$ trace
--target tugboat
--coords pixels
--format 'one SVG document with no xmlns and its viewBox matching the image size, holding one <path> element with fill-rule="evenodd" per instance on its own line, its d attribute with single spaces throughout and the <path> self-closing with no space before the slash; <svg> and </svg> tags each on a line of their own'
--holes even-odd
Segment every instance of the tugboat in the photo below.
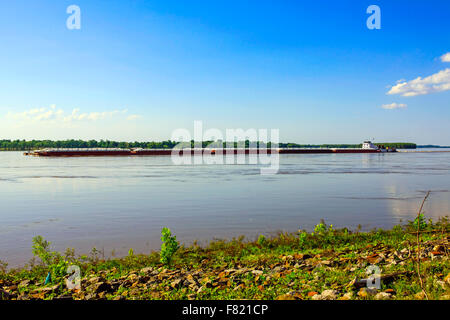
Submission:
<svg viewBox="0 0 450 320">
<path fill-rule="evenodd" d="M 364 141 L 362 145 L 362 149 L 367 150 L 378 150 L 381 152 L 396 152 L 396 149 L 394 148 L 385 147 L 384 145 L 380 145 L 380 146 L 375 145 L 370 141 Z"/>
</svg>

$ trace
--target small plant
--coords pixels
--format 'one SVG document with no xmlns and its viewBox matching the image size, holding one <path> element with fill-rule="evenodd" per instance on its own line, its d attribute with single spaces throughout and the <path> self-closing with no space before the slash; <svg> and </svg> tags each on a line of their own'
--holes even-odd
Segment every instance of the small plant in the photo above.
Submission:
<svg viewBox="0 0 450 320">
<path fill-rule="evenodd" d="M 176 239 L 176 236 L 172 236 L 170 229 L 166 228 L 162 228 L 162 236 L 161 238 L 162 242 L 160 256 L 160 262 L 162 263 L 170 266 L 173 256 L 178 249 L 179 247 L 179 243 Z"/>
<path fill-rule="evenodd" d="M 317 224 L 314 229 L 314 231 L 312 234 L 312 235 L 316 234 L 320 235 L 324 235 L 328 233 L 330 233 L 334 231 L 333 229 L 333 225 L 331 224 L 327 229 L 327 227 L 326 223 L 322 220 L 321 219 L 321 223 Z"/>
<path fill-rule="evenodd" d="M 322 234 L 326 232 L 326 228 L 324 223 L 319 223 L 321 224 L 317 224 L 314 229 L 313 235 L 316 234 Z"/>
<path fill-rule="evenodd" d="M 344 228 L 343 230 L 343 234 L 346 238 L 347 237 L 349 236 L 349 232 L 347 228 Z"/>
<path fill-rule="evenodd" d="M 50 251 L 50 242 L 46 241 L 42 236 L 37 236 L 33 238 L 32 253 L 40 258 L 45 266 L 49 269 L 50 275 L 47 279 L 52 279 L 64 277 L 66 274 L 67 267 L 71 264 L 66 260 L 57 252 Z"/>
<path fill-rule="evenodd" d="M 47 266 L 51 265 L 55 257 L 55 254 L 50 251 L 50 242 L 46 241 L 42 236 L 38 235 L 32 239 L 33 244 L 32 248 L 32 252 L 34 256 L 38 256 L 46 266 Z"/>
<path fill-rule="evenodd" d="M 128 252 L 128 256 L 132 257 L 134 255 L 134 251 L 131 247 Z"/>
<path fill-rule="evenodd" d="M 94 246 L 91 250 L 89 259 L 92 263 L 97 264 L 100 260 L 100 254 L 101 252 L 95 247 Z"/>
<path fill-rule="evenodd" d="M 258 238 L 257 242 L 260 246 L 264 246 L 265 245 L 267 241 L 265 236 L 264 235 L 260 235 Z"/>
<path fill-rule="evenodd" d="M 307 233 L 305 232 L 300 232 L 299 235 L 299 245 L 302 246 L 303 246 L 303 245 L 305 242 L 307 237 Z"/>
<path fill-rule="evenodd" d="M 5 274 L 7 273 L 7 269 L 8 263 L 4 262 L 5 261 L 0 260 L 0 276 L 1 274 Z"/>
<path fill-rule="evenodd" d="M 415 219 L 413 223 L 413 227 L 414 226 L 416 230 L 424 230 L 427 226 L 427 221 L 426 223 L 424 215 L 425 214 L 421 213 Z"/>
</svg>

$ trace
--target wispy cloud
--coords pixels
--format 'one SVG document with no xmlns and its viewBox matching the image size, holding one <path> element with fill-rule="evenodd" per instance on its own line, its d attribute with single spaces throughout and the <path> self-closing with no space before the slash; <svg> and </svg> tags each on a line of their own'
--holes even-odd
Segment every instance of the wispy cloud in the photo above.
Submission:
<svg viewBox="0 0 450 320">
<path fill-rule="evenodd" d="M 140 115 L 132 114 L 131 116 L 130 114 L 127 118 L 127 120 L 131 121 L 136 120 L 142 117 Z"/>
<path fill-rule="evenodd" d="M 80 109 L 73 109 L 72 113 L 70 115 L 63 117 L 63 121 L 67 122 L 80 121 L 86 120 L 87 121 L 96 121 L 111 118 L 115 115 L 120 114 L 124 114 L 128 111 L 126 110 L 120 110 L 122 111 L 117 110 L 101 112 L 80 113 Z"/>
<path fill-rule="evenodd" d="M 410 81 L 400 81 L 395 85 L 391 87 L 387 94 L 390 95 L 399 95 L 407 97 L 422 95 L 450 90 L 450 68 L 447 68 L 429 76 L 424 78 L 420 77 Z"/>
<path fill-rule="evenodd" d="M 388 110 L 395 109 L 400 109 L 407 108 L 407 105 L 406 104 L 392 103 L 390 104 L 384 104 L 380 107 L 384 109 L 390 109 Z"/>
<path fill-rule="evenodd" d="M 93 112 L 83 113 L 77 108 L 73 109 L 70 113 L 67 113 L 63 110 L 55 107 L 57 106 L 53 105 L 47 108 L 37 108 L 15 113 L 11 112 L 7 113 L 8 118 L 23 122 L 59 122 L 68 124 L 78 122 L 91 122 L 109 119 L 119 115 L 125 115 L 128 111 L 127 109 L 98 112 Z M 127 118 L 134 116 L 135 117 L 140 117 L 137 115 L 131 115 Z"/>
<path fill-rule="evenodd" d="M 445 54 L 440 57 L 441 61 L 444 62 L 450 62 L 450 52 L 449 52 Z"/>
</svg>

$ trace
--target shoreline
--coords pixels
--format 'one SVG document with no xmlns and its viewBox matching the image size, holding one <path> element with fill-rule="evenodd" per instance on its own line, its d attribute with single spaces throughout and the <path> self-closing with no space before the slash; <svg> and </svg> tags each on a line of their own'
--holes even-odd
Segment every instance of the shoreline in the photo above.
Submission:
<svg viewBox="0 0 450 320">
<path fill-rule="evenodd" d="M 365 232 L 336 229 L 323 223 L 318 224 L 313 232 L 281 233 L 270 238 L 261 236 L 255 241 L 243 241 L 243 237 L 226 241 L 222 240 L 211 241 L 205 248 L 196 244 L 186 247 L 182 245 L 163 264 L 161 251 L 148 254 L 135 254 L 131 248 L 127 257 L 102 259 L 99 251 L 93 251 L 90 256 L 76 256 L 68 249 L 64 254 L 52 252 L 44 239 L 34 244 L 36 259 L 34 263 L 23 268 L 5 271 L 0 263 L 0 299 L 12 300 L 69 299 L 81 300 L 102 299 L 114 300 L 133 299 L 243 299 L 260 300 L 285 299 L 289 300 L 416 299 L 426 298 L 418 282 L 416 273 L 417 253 L 416 234 L 413 222 L 389 229 L 379 229 Z M 450 249 L 450 226 L 448 217 L 443 217 L 437 223 L 421 221 L 420 246 L 420 264 L 426 292 L 430 299 L 450 299 L 450 263 L 448 257 Z M 363 285 L 367 279 L 366 270 L 372 264 L 381 269 L 381 288 L 373 290 Z M 80 266 L 81 286 L 78 290 L 70 290 L 65 283 L 67 277 L 66 270 L 69 265 Z M 178 244 L 169 231 L 163 250 L 166 255 L 171 245 Z M 51 280 L 44 283 L 50 270 Z"/>
</svg>

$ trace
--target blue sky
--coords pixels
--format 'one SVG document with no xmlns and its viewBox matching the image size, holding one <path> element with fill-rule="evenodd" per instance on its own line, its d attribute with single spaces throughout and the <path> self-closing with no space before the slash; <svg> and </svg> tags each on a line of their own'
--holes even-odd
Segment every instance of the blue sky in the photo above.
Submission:
<svg viewBox="0 0 450 320">
<path fill-rule="evenodd" d="M 205 128 L 280 129 L 280 140 L 301 143 L 357 143 L 370 137 L 378 141 L 407 141 L 450 145 L 450 56 L 445 56 L 450 50 L 450 1 L 123 1 L 41 1 L 16 0 L 0 2 L 0 138 L 51 139 L 79 138 L 83 139 L 154 140 L 168 139 L 176 128 L 193 129 L 193 120 L 202 120 Z M 73 3 L 81 8 L 81 30 L 68 30 L 66 8 Z M 368 30 L 366 8 L 373 3 L 381 8 L 381 30 Z"/>
</svg>

